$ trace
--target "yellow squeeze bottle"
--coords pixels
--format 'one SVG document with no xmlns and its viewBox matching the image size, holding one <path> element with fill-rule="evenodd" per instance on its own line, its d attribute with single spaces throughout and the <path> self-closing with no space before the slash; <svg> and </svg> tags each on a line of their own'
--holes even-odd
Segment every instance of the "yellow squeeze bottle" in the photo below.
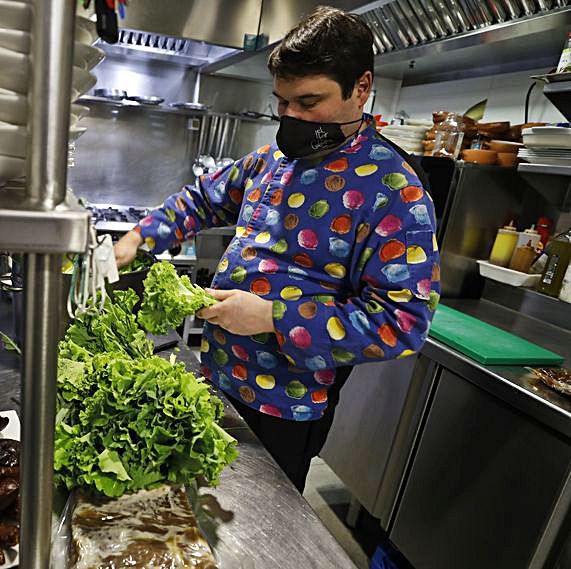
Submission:
<svg viewBox="0 0 571 569">
<path fill-rule="evenodd" d="M 506 267 L 510 261 L 517 243 L 519 234 L 512 220 L 510 224 L 499 229 L 496 236 L 489 259 L 491 263 L 501 266 Z"/>
</svg>

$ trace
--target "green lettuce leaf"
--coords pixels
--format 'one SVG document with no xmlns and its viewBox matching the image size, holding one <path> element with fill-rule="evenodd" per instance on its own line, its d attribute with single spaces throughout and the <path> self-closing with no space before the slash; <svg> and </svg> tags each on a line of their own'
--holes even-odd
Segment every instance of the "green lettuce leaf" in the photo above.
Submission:
<svg viewBox="0 0 571 569">
<path fill-rule="evenodd" d="M 166 334 L 170 328 L 176 328 L 182 324 L 186 316 L 191 315 L 205 307 L 211 306 L 217 302 L 212 295 L 199 286 L 192 283 L 187 275 L 179 276 L 176 272 L 174 266 L 165 260 L 152 266 L 144 282 L 144 291 L 141 309 L 138 316 L 139 323 L 146 330 L 154 334 Z"/>
</svg>

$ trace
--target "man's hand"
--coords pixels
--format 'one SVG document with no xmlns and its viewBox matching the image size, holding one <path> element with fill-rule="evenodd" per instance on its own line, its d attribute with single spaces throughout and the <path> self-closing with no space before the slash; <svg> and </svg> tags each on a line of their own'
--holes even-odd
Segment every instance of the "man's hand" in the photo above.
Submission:
<svg viewBox="0 0 571 569">
<path fill-rule="evenodd" d="M 131 230 L 120 239 L 116 244 L 114 248 L 115 255 L 118 268 L 120 268 L 132 262 L 136 257 L 138 248 L 143 244 L 143 240 L 141 236 L 137 231 Z"/>
<path fill-rule="evenodd" d="M 203 309 L 197 313 L 199 317 L 219 326 L 234 334 L 243 336 L 275 331 L 272 314 L 272 302 L 261 298 L 255 294 L 239 290 L 223 290 L 209 289 L 215 298 L 221 302 L 213 306 Z"/>
</svg>

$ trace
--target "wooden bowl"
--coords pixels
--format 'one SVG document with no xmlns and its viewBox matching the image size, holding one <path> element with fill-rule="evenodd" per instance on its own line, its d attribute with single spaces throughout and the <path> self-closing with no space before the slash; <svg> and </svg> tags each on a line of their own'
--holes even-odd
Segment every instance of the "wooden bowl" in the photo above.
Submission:
<svg viewBox="0 0 571 569">
<path fill-rule="evenodd" d="M 488 165 L 496 164 L 497 160 L 497 152 L 490 150 L 470 149 L 466 149 L 468 150 L 463 150 L 461 156 L 464 161 L 469 162 L 481 164 Z"/>
<path fill-rule="evenodd" d="M 513 153 L 509 152 L 509 153 L 498 152 L 497 157 L 497 162 L 500 166 L 505 167 L 516 167 L 519 161 L 517 155 Z"/>
<path fill-rule="evenodd" d="M 496 140 L 491 140 L 488 144 L 489 149 L 495 151 L 499 153 L 510 153 L 516 155 L 521 147 L 523 147 L 523 144 L 515 142 L 502 141 Z"/>
<path fill-rule="evenodd" d="M 497 136 L 507 132 L 510 127 L 510 121 L 506 122 L 479 123 L 477 124 L 478 131 L 481 135 L 493 138 Z"/>
</svg>

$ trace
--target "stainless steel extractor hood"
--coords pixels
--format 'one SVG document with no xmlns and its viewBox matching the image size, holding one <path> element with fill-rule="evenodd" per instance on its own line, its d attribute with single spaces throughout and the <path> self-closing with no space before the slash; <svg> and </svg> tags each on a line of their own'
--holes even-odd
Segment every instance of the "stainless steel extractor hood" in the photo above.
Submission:
<svg viewBox="0 0 571 569">
<path fill-rule="evenodd" d="M 162 0 L 137 0 L 129 3 L 125 19 L 118 20 L 121 30 L 119 42 L 113 45 L 102 44 L 106 51 L 136 54 L 149 59 L 165 59 L 192 67 L 199 67 L 219 61 L 250 46 L 258 35 L 262 8 L 262 0 Z M 78 14 L 92 18 L 92 11 L 88 12 L 78 8 Z"/>
</svg>

